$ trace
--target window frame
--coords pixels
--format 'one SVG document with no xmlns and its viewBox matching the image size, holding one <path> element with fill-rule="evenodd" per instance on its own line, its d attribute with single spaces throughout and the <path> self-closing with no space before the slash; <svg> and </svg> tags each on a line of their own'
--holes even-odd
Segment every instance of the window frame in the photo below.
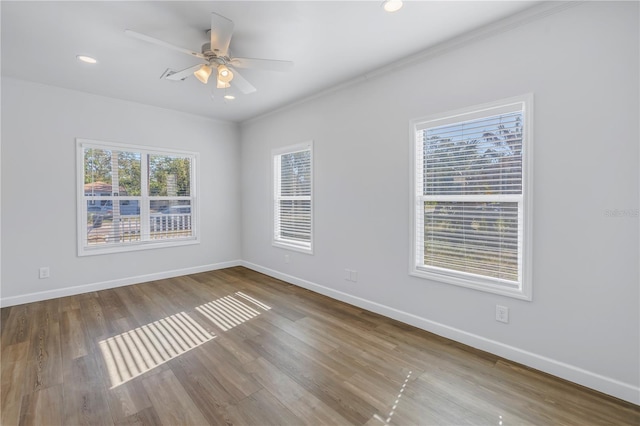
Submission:
<svg viewBox="0 0 640 426">
<path fill-rule="evenodd" d="M 411 175 L 410 194 L 411 212 L 410 216 L 411 254 L 409 275 L 421 278 L 528 301 L 532 301 L 532 212 L 533 178 L 532 174 L 533 146 L 533 94 L 523 95 L 428 116 L 410 121 L 410 165 Z M 506 110 L 513 110 L 516 105 L 521 105 L 523 118 L 522 153 L 522 194 L 518 206 L 518 224 L 520 230 L 518 234 L 519 278 L 517 285 L 508 284 L 507 280 L 431 266 L 420 264 L 420 257 L 424 258 L 424 230 L 420 231 L 417 227 L 420 222 L 418 215 L 424 215 L 424 197 L 421 183 L 423 178 L 422 159 L 418 157 L 418 149 L 422 149 L 421 132 L 429 128 L 459 122 L 463 122 L 499 114 Z M 496 198 L 508 202 L 514 200 L 514 196 L 496 194 Z M 469 202 L 477 201 L 483 196 L 467 195 Z M 462 196 L 456 196 L 456 202 Z M 448 197 L 443 195 L 443 200 Z"/>
<path fill-rule="evenodd" d="M 80 138 L 76 138 L 76 179 L 77 193 L 76 198 L 77 248 L 79 257 L 97 255 L 119 253 L 143 250 L 191 245 L 200 243 L 199 202 L 199 174 L 198 170 L 199 158 L 199 153 L 195 152 L 151 146 L 128 144 Z M 84 152 L 85 148 L 91 148 L 139 153 L 141 157 L 141 196 L 110 196 L 106 199 L 114 202 L 118 201 L 135 200 L 139 201 L 140 215 L 140 223 L 151 220 L 150 205 L 152 201 L 160 199 L 165 200 L 175 197 L 155 196 L 149 195 L 147 175 L 147 166 L 144 160 L 145 155 L 159 155 L 182 156 L 190 159 L 190 173 L 191 193 L 190 197 L 192 236 L 168 239 L 143 239 L 142 234 L 140 240 L 100 246 L 87 246 L 87 204 L 88 200 L 84 193 Z M 174 198 L 186 198 L 183 196 L 178 196 Z"/>
<path fill-rule="evenodd" d="M 309 140 L 304 142 L 273 149 L 271 153 L 272 195 L 272 216 L 271 220 L 272 228 L 272 246 L 313 255 L 314 249 L 314 177 L 313 154 L 313 141 Z M 308 244 L 304 244 L 297 241 L 284 238 L 278 236 L 277 223 L 277 207 L 280 200 L 279 195 L 279 187 L 280 177 L 277 171 L 279 167 L 276 162 L 283 155 L 290 154 L 309 150 L 310 156 L 310 194 L 309 198 L 310 204 L 310 240 Z"/>
</svg>

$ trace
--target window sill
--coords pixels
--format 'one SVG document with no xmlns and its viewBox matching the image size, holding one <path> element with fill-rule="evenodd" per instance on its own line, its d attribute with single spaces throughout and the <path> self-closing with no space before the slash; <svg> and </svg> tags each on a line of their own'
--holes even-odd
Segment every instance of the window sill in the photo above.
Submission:
<svg viewBox="0 0 640 426">
<path fill-rule="evenodd" d="M 284 249 L 303 253 L 313 255 L 313 249 L 311 243 L 307 246 L 294 244 L 280 241 L 272 241 L 272 246 Z"/>
<path fill-rule="evenodd" d="M 532 300 L 531 293 L 522 285 L 509 284 L 509 282 L 484 277 L 472 274 L 458 273 L 450 271 L 440 271 L 429 268 L 414 267 L 410 270 L 409 275 L 423 279 L 449 284 L 504 296 L 528 301 Z"/>
<path fill-rule="evenodd" d="M 153 241 L 115 245 L 107 247 L 80 247 L 78 254 L 79 257 L 108 254 L 120 253 L 144 250 L 157 249 L 190 245 L 200 244 L 200 240 L 194 237 L 192 238 L 187 238 L 175 241 Z"/>
</svg>

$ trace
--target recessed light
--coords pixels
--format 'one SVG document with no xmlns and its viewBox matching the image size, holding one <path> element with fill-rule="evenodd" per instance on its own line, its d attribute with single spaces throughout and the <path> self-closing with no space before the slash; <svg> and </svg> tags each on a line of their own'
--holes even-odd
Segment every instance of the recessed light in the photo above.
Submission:
<svg viewBox="0 0 640 426">
<path fill-rule="evenodd" d="M 403 4 L 403 0 L 387 0 L 383 2 L 383 7 L 385 11 L 390 12 L 395 12 L 402 8 Z"/>
<path fill-rule="evenodd" d="M 225 94 L 224 99 L 229 100 L 234 100 L 235 98 L 235 96 L 231 95 L 226 95 Z"/>
<path fill-rule="evenodd" d="M 77 59 L 80 61 L 91 64 L 96 64 L 97 62 L 98 61 L 94 58 L 89 56 L 81 55 L 76 55 Z"/>
</svg>

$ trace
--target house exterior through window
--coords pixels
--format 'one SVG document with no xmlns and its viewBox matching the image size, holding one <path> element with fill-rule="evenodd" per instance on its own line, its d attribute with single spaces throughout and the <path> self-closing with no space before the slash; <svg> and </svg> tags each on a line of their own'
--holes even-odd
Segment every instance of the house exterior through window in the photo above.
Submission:
<svg viewBox="0 0 640 426">
<path fill-rule="evenodd" d="M 78 183 L 78 252 L 81 256 L 197 243 L 199 239 L 197 222 L 196 171 L 197 153 L 77 139 Z"/>
</svg>

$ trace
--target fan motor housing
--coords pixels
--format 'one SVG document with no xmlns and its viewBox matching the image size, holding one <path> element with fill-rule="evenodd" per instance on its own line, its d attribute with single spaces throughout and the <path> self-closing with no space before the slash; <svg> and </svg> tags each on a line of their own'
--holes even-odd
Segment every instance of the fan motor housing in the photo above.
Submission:
<svg viewBox="0 0 640 426">
<path fill-rule="evenodd" d="M 229 60 L 230 59 L 222 56 L 218 56 L 217 52 L 211 49 L 211 43 L 204 43 L 201 49 L 203 54 L 209 62 L 213 61 L 219 64 L 226 64 Z"/>
</svg>

